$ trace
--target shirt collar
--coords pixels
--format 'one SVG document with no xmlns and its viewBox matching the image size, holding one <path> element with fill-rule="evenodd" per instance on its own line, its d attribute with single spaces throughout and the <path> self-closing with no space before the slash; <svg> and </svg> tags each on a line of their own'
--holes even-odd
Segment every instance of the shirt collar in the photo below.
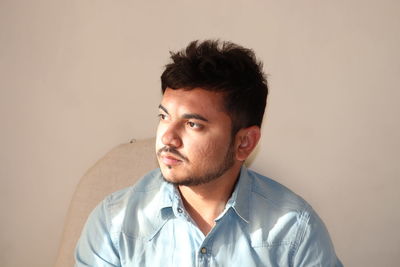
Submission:
<svg viewBox="0 0 400 267">
<path fill-rule="evenodd" d="M 242 164 L 239 177 L 234 190 L 231 197 L 227 202 L 226 209 L 231 208 L 235 211 L 237 215 L 247 223 L 249 222 L 249 209 L 250 211 L 249 202 L 251 186 L 251 180 L 249 176 L 248 169 Z"/>
<path fill-rule="evenodd" d="M 156 206 L 158 206 L 158 210 L 154 210 L 154 221 L 158 226 L 154 225 L 157 230 L 156 233 L 171 217 L 176 217 L 179 212 L 178 210 L 183 208 L 182 200 L 178 190 L 177 190 L 175 186 L 162 180 L 159 189 Z M 225 209 L 216 220 L 222 218 L 231 207 L 239 217 L 247 223 L 249 222 L 249 202 L 251 186 L 251 180 L 249 176 L 248 169 L 243 165 L 241 168 L 239 177 L 234 190 L 225 207 Z M 159 174 L 159 179 L 163 180 L 161 171 Z"/>
<path fill-rule="evenodd" d="M 180 216 L 180 215 L 184 209 L 184 207 L 181 196 L 177 187 L 167 182 L 163 181 L 163 183 L 160 190 L 163 196 L 163 198 L 162 205 L 159 207 L 170 210 L 175 216 L 176 217 Z"/>
<path fill-rule="evenodd" d="M 247 167 L 243 165 L 241 168 L 239 177 L 232 194 L 225 206 L 225 209 L 217 219 L 217 220 L 224 215 L 226 211 L 230 208 L 234 210 L 241 219 L 248 223 L 249 221 L 249 212 L 250 208 L 249 206 L 251 186 L 251 181 Z M 164 181 L 161 187 L 161 191 L 163 196 L 163 200 L 159 208 L 172 208 L 174 213 L 177 214 L 177 208 L 183 208 L 183 206 L 180 194 L 176 187 Z"/>
</svg>

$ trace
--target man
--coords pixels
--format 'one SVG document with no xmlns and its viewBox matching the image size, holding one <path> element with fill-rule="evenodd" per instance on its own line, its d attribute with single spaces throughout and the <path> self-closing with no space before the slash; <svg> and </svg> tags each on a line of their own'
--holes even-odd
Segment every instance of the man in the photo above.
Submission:
<svg viewBox="0 0 400 267">
<path fill-rule="evenodd" d="M 228 42 L 208 41 L 202 42 L 194 41 L 185 50 L 171 55 L 172 62 L 168 64 L 161 77 L 163 98 L 159 106 L 159 125 L 157 131 L 156 152 L 160 168 L 147 174 L 134 186 L 115 193 L 105 199 L 90 215 L 76 249 L 76 266 L 295 266 L 342 266 L 335 254 L 333 246 L 323 223 L 306 202 L 283 186 L 246 168 L 243 164 L 258 143 L 268 90 L 261 63 L 257 61 L 252 51 Z"/>
</svg>

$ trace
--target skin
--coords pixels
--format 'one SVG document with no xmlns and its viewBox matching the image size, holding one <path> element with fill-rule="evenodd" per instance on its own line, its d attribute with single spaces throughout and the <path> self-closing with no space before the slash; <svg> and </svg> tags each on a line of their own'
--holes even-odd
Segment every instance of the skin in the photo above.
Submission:
<svg viewBox="0 0 400 267">
<path fill-rule="evenodd" d="M 241 165 L 255 147 L 260 137 L 260 129 L 256 126 L 241 129 L 233 138 L 231 134 L 231 119 L 224 109 L 222 94 L 198 88 L 190 90 L 179 89 L 175 90 L 167 88 L 163 96 L 159 109 L 159 124 L 157 130 L 156 152 L 160 168 L 165 180 L 176 185 L 180 192 L 186 209 L 205 236 L 215 224 L 214 220 L 223 210 L 232 192 L 238 177 Z"/>
</svg>

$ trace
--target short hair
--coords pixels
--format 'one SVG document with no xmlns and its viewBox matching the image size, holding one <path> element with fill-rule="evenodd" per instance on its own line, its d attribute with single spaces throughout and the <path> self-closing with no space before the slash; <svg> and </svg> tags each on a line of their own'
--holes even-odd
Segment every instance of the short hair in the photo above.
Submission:
<svg viewBox="0 0 400 267">
<path fill-rule="evenodd" d="M 268 92 L 267 80 L 262 68 L 262 63 L 256 59 L 254 52 L 250 49 L 245 48 L 231 42 L 215 40 L 206 40 L 201 43 L 197 40 L 191 42 L 186 48 L 178 52 L 170 52 L 172 62 L 166 65 L 164 71 L 161 76 L 161 85 L 163 95 L 167 88 L 190 90 L 196 88 L 223 93 L 225 109 L 232 120 L 232 134 L 236 134 L 238 130 L 255 125 L 261 127 L 265 109 Z"/>
</svg>

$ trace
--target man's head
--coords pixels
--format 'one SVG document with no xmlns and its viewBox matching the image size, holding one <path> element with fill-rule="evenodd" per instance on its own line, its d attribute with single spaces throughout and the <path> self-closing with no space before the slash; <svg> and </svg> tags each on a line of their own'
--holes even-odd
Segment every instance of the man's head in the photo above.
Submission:
<svg viewBox="0 0 400 267">
<path fill-rule="evenodd" d="M 231 43 L 220 43 L 216 41 L 206 41 L 202 43 L 193 42 L 183 51 L 171 54 L 172 63 L 168 64 L 161 78 L 163 97 L 160 106 L 160 121 L 157 131 L 157 154 L 161 170 L 165 179 L 175 184 L 193 186 L 210 182 L 220 177 L 226 173 L 236 175 L 241 165 L 255 147 L 260 137 L 260 128 L 265 108 L 267 93 L 266 81 L 262 71 L 261 64 L 257 62 L 252 51 Z"/>
<path fill-rule="evenodd" d="M 175 53 L 171 53 L 172 62 L 166 66 L 166 68 L 161 77 L 162 92 L 164 93 L 167 88 L 191 90 L 195 88 L 201 88 L 208 91 L 221 92 L 224 96 L 224 107 L 232 121 L 232 134 L 234 135 L 239 129 L 248 127 L 254 125 L 261 126 L 265 109 L 268 91 L 267 82 L 262 69 L 262 63 L 257 61 L 253 51 L 230 42 L 223 42 L 208 40 L 203 42 L 193 41 L 182 51 Z"/>
</svg>

